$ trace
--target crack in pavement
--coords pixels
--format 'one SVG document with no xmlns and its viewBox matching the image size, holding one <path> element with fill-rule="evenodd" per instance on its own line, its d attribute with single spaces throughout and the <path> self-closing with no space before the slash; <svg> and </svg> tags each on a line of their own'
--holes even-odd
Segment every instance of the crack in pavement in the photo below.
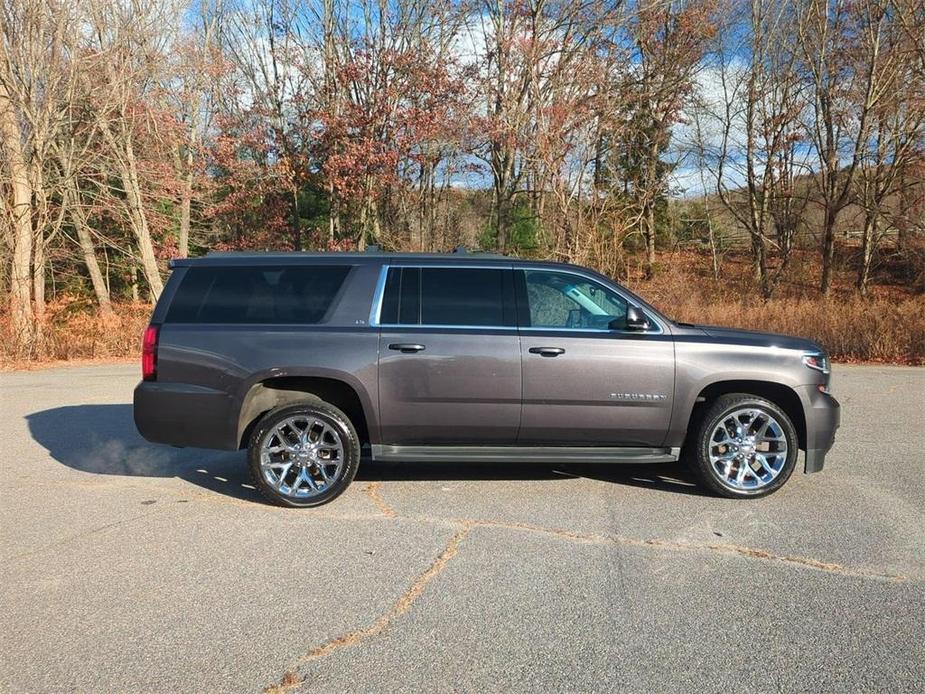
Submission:
<svg viewBox="0 0 925 694">
<path fill-rule="evenodd" d="M 625 536 L 578 532 L 535 525 L 521 522 L 484 519 L 463 519 L 458 522 L 469 522 L 476 526 L 521 530 L 543 534 L 578 543 L 608 544 L 679 551 L 715 552 L 726 555 L 740 556 L 749 559 L 777 562 L 803 568 L 847 576 L 898 582 L 909 580 L 907 576 L 855 568 L 811 558 L 792 555 L 780 555 L 764 550 L 732 544 L 706 544 L 650 538 L 630 538 Z M 438 520 L 419 516 L 419 520 Z"/>
<path fill-rule="evenodd" d="M 312 649 L 300 658 L 295 667 L 285 672 L 279 683 L 270 685 L 264 689 L 264 694 L 278 694 L 299 686 L 303 680 L 297 673 L 298 667 L 307 662 L 324 657 L 339 649 L 349 647 L 376 636 L 383 632 L 393 620 L 407 612 L 422 593 L 427 584 L 445 569 L 447 565 L 456 555 L 462 541 L 476 524 L 469 522 L 462 522 L 461 527 L 448 541 L 443 550 L 432 563 L 392 605 L 390 609 L 366 626 L 336 637 Z"/>
<path fill-rule="evenodd" d="M 5 561 L 14 561 L 36 555 L 77 540 L 83 539 L 87 537 L 106 530 L 152 516 L 162 512 L 163 508 L 159 508 L 152 511 L 127 518 L 118 520 L 65 537 L 29 551 L 8 557 Z"/>
<path fill-rule="evenodd" d="M 383 516 L 394 519 L 397 515 L 395 511 L 390 505 L 385 502 L 380 493 L 381 482 L 370 482 L 364 489 L 365 494 L 369 497 L 382 514 Z"/>
</svg>

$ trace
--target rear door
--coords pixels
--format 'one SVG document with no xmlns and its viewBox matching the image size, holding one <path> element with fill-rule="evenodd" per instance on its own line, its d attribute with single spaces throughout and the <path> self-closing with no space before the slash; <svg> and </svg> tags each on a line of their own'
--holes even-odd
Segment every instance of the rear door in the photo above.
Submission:
<svg viewBox="0 0 925 694">
<path fill-rule="evenodd" d="M 649 316 L 653 328 L 644 332 L 630 332 L 623 329 L 628 301 L 621 293 L 591 277 L 573 271 L 525 268 L 515 270 L 523 368 L 523 406 L 522 421 L 518 442 L 524 444 L 641 446 L 660 447 L 670 424 L 674 386 L 674 346 L 667 329 L 653 316 Z"/>
<path fill-rule="evenodd" d="M 514 444 L 521 413 L 521 356 L 514 309 L 513 276 L 510 266 L 404 266 L 384 267 L 383 287 L 377 321 L 380 326 L 379 351 L 379 384 L 381 441 L 389 445 L 464 444 Z"/>
</svg>

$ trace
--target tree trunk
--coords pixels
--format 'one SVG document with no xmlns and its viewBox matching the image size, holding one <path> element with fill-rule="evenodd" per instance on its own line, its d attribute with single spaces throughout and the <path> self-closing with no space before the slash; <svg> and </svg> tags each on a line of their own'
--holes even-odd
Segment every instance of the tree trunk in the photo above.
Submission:
<svg viewBox="0 0 925 694">
<path fill-rule="evenodd" d="M 12 226 L 12 247 L 10 277 L 10 307 L 15 335 L 20 351 L 24 353 L 31 347 L 35 330 L 34 317 L 31 301 L 31 268 L 33 233 L 31 217 L 32 193 L 22 145 L 20 128 L 12 103 L 2 82 L 0 82 L 0 151 L 5 151 L 10 178 L 12 198 L 11 220 Z"/>
<path fill-rule="evenodd" d="M 302 251 L 302 241 L 301 222 L 299 206 L 299 191 L 298 184 L 294 182 L 291 187 L 292 203 L 293 233 L 293 246 L 295 251 Z"/>
<path fill-rule="evenodd" d="M 129 138 L 125 145 L 126 161 L 121 167 L 121 176 L 133 222 L 133 226 L 138 244 L 142 270 L 150 289 L 150 293 L 155 301 L 159 297 L 163 289 L 163 283 L 158 270 L 148 223 L 142 200 L 140 183 L 138 178 L 133 146 Z"/>
<path fill-rule="evenodd" d="M 869 277 L 876 240 L 876 236 L 878 232 L 878 220 L 876 212 L 870 211 L 865 215 L 865 222 L 863 231 L 861 251 L 861 259 L 856 282 L 856 286 L 861 296 L 867 296 L 868 290 Z"/>
<path fill-rule="evenodd" d="M 825 210 L 823 232 L 822 261 L 822 269 L 820 289 L 823 295 L 826 296 L 830 293 L 833 272 L 835 231 L 836 215 L 832 207 L 827 205 Z"/>
<path fill-rule="evenodd" d="M 719 282 L 719 271 L 717 247 L 716 243 L 715 234 L 712 222 L 708 217 L 707 222 L 709 238 L 709 242 L 711 251 L 712 265 L 713 276 L 715 282 Z"/>
<path fill-rule="evenodd" d="M 500 254 L 506 251 L 509 239 L 509 235 L 511 212 L 511 200 L 507 193 L 506 178 L 496 183 L 494 205 L 496 232 L 496 249 Z"/>
<path fill-rule="evenodd" d="M 189 238 L 191 215 L 191 207 L 193 176 L 192 167 L 192 156 L 190 153 L 187 158 L 187 163 L 188 169 L 185 175 L 181 196 L 181 209 L 179 233 L 178 246 L 178 256 L 181 258 L 187 258 L 189 254 Z"/>
<path fill-rule="evenodd" d="M 645 203 L 644 210 L 644 233 L 646 249 L 646 258 L 645 275 L 648 280 L 654 277 L 655 271 L 656 254 L 655 241 L 656 243 L 655 213 L 654 204 L 650 201 Z"/>
<path fill-rule="evenodd" d="M 45 315 L 45 267 L 46 263 L 45 248 L 45 242 L 40 232 L 34 239 L 32 280 L 33 286 L 33 299 L 36 337 L 40 338 L 43 330 Z"/>
<path fill-rule="evenodd" d="M 758 253 L 757 262 L 759 274 L 759 281 L 762 298 L 766 301 L 771 298 L 773 291 L 773 285 L 768 268 L 767 247 L 765 238 L 762 234 L 758 241 Z"/>
<path fill-rule="evenodd" d="M 65 193 L 65 203 L 68 208 L 72 222 L 76 230 L 79 244 L 91 281 L 92 286 L 102 315 L 108 317 L 113 315 L 110 293 L 97 259 L 91 233 L 76 193 L 76 186 L 72 186 Z"/>
<path fill-rule="evenodd" d="M 329 210 L 328 244 L 329 248 L 333 248 L 336 241 L 336 238 L 339 233 L 340 224 L 339 205 L 334 187 L 333 182 L 328 182 Z"/>
<path fill-rule="evenodd" d="M 138 303 L 140 298 L 138 283 L 137 263 L 135 259 L 132 257 L 130 267 L 130 280 L 131 294 L 133 302 Z"/>
</svg>

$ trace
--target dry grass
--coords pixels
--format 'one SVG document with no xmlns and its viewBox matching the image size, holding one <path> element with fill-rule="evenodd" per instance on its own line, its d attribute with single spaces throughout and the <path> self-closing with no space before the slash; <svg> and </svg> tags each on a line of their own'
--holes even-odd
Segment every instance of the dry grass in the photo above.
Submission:
<svg viewBox="0 0 925 694">
<path fill-rule="evenodd" d="M 25 368 L 36 365 L 66 361 L 84 361 L 113 360 L 139 357 L 142 332 L 150 317 L 151 307 L 145 304 L 124 304 L 115 306 L 115 315 L 106 319 L 85 302 L 67 298 L 63 298 L 47 304 L 46 319 L 39 337 L 28 353 L 17 352 L 9 313 L 0 314 L 0 369 Z"/>
<path fill-rule="evenodd" d="M 762 303 L 738 302 L 703 304 L 688 300 L 675 306 L 674 317 L 679 320 L 760 330 L 807 337 L 823 345 L 836 361 L 858 361 L 915 364 L 925 364 L 925 312 L 922 299 L 911 298 L 899 301 L 854 299 L 831 299 L 824 301 L 800 299 L 783 299 Z"/>
<path fill-rule="evenodd" d="M 901 285 L 890 285 L 887 278 L 873 288 L 869 298 L 860 298 L 851 286 L 853 275 L 847 270 L 836 276 L 834 295 L 824 300 L 815 288 L 818 274 L 816 253 L 796 254 L 786 276 L 787 282 L 779 284 L 775 299 L 763 303 L 754 287 L 747 255 L 728 253 L 723 260 L 720 282 L 713 279 L 708 255 L 695 251 L 683 251 L 662 256 L 663 269 L 653 280 L 643 281 L 640 274 L 630 277 L 628 285 L 671 317 L 678 320 L 783 333 L 811 338 L 825 347 L 836 361 L 925 364 L 925 297 Z M 135 359 L 140 355 L 140 337 L 152 311 L 146 304 L 123 304 L 116 306 L 116 315 L 107 321 L 84 301 L 63 298 L 49 304 L 43 335 L 29 354 L 17 354 L 8 315 L 0 312 L 0 369 L 26 368 L 64 361 Z"/>
<path fill-rule="evenodd" d="M 907 287 L 887 284 L 873 286 L 867 299 L 859 296 L 852 286 L 853 272 L 844 270 L 836 276 L 832 295 L 823 299 L 816 287 L 818 279 L 817 255 L 813 252 L 796 254 L 783 282 L 779 283 L 774 298 L 767 302 L 761 300 L 752 280 L 750 262 L 746 255 L 727 254 L 722 263 L 719 282 L 713 278 L 708 255 L 687 250 L 665 259 L 666 269 L 650 281 L 632 277 L 628 285 L 675 320 L 765 331 L 807 337 L 824 346 L 836 361 L 911 364 L 925 364 L 925 296 L 913 293 Z"/>
</svg>

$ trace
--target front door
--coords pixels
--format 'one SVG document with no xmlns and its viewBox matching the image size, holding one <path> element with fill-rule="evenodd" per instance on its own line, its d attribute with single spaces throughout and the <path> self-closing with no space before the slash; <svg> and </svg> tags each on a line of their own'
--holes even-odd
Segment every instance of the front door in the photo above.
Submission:
<svg viewBox="0 0 925 694">
<path fill-rule="evenodd" d="M 519 338 L 514 317 L 513 278 L 510 266 L 487 267 L 396 266 L 388 269 L 380 312 L 379 385 L 381 440 L 386 445 L 466 444 L 499 445 L 515 443 L 520 420 L 522 386 Z"/>
<path fill-rule="evenodd" d="M 671 337 L 657 320 L 650 316 L 651 330 L 640 332 L 625 331 L 627 299 L 614 289 L 588 276 L 569 271 L 528 269 L 515 271 L 520 321 L 523 380 L 523 414 L 518 443 L 527 444 L 638 446 L 660 447 L 670 424 L 674 383 L 674 349 Z"/>
</svg>

